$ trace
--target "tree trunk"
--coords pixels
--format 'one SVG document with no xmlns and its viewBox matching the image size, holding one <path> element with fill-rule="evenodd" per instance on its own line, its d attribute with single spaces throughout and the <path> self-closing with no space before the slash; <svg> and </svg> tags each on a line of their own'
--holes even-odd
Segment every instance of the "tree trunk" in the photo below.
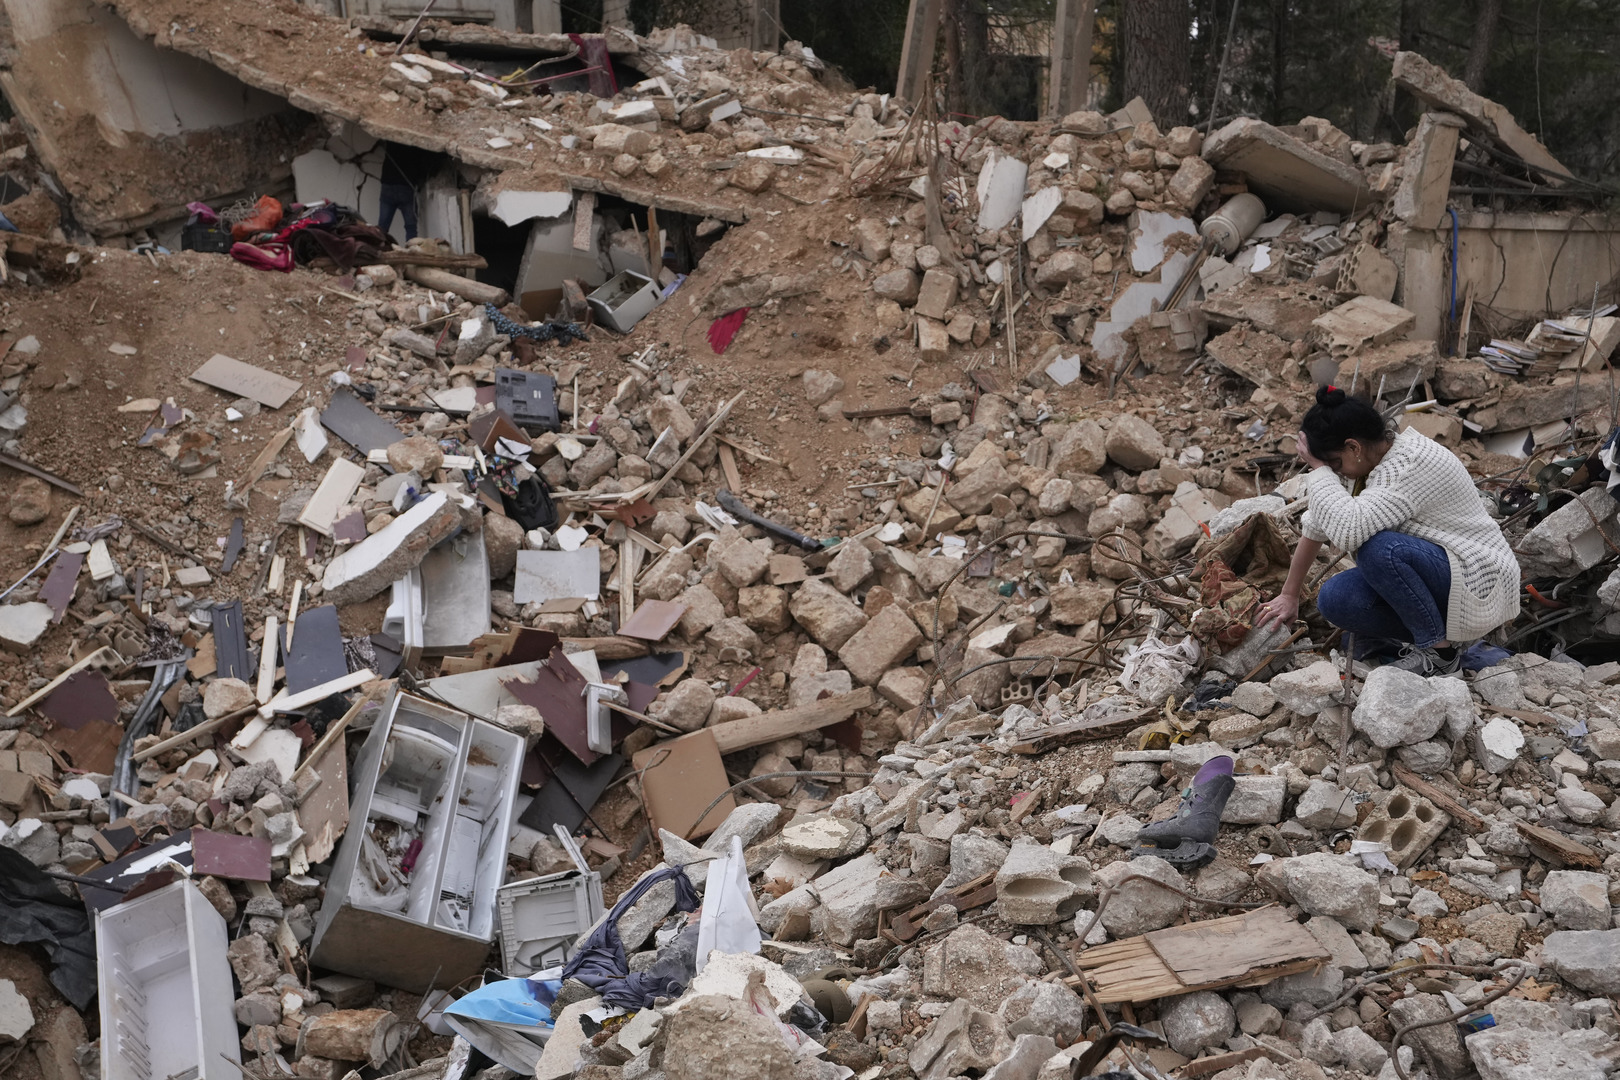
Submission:
<svg viewBox="0 0 1620 1080">
<path fill-rule="evenodd" d="M 992 111 L 986 103 L 994 98 L 988 91 L 987 83 L 991 76 L 988 39 L 989 23 L 983 0 L 952 0 L 950 7 L 952 26 L 956 43 L 956 55 L 951 58 L 950 78 L 952 87 L 951 100 L 955 111 L 976 116 Z"/>
<path fill-rule="evenodd" d="M 1136 96 L 1142 97 L 1160 126 L 1165 129 L 1186 123 L 1190 80 L 1189 11 L 1186 0 L 1128 0 L 1121 5 L 1120 36 L 1123 58 L 1123 95 L 1127 101 Z"/>
<path fill-rule="evenodd" d="M 1476 0 L 1476 18 L 1464 74 L 1464 81 L 1471 90 L 1479 92 L 1482 88 L 1503 5 L 1501 0 Z"/>
<path fill-rule="evenodd" d="M 1269 120 L 1274 125 L 1284 123 L 1282 116 L 1286 83 L 1288 0 L 1272 0 L 1272 64 L 1269 109 Z"/>
</svg>

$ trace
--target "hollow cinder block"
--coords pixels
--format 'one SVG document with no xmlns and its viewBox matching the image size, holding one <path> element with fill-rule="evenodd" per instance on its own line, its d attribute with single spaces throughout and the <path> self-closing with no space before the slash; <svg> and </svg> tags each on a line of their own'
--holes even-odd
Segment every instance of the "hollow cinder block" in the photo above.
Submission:
<svg viewBox="0 0 1620 1080">
<path fill-rule="evenodd" d="M 1377 808 L 1366 818 L 1358 833 L 1358 839 L 1388 845 L 1388 858 L 1399 868 L 1406 868 L 1435 842 L 1450 822 L 1450 817 L 1428 800 L 1403 787 L 1397 787 L 1383 805 Z"/>
</svg>

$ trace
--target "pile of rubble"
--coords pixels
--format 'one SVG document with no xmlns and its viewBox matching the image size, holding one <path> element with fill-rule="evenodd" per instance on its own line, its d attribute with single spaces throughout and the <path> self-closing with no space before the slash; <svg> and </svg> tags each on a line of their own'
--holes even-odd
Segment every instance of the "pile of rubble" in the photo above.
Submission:
<svg viewBox="0 0 1620 1080">
<path fill-rule="evenodd" d="M 650 262 L 652 301 L 626 323 L 571 278 L 545 320 L 421 242 L 333 281 L 307 272 L 259 278 L 220 255 L 94 252 L 18 234 L 5 253 L 23 282 L 51 282 L 73 314 L 113 297 L 84 340 L 115 359 L 82 361 L 19 289 L 0 386 L 16 575 L 0 609 L 6 718 L 0 740 L 0 940 L 0 1050 L 50 1080 L 131 1075 L 495 1077 L 1067 1077 L 1109 1068 L 1144 1077 L 1604 1077 L 1618 1063 L 1620 666 L 1582 667 L 1534 620 L 1550 658 L 1492 647 L 1467 681 L 1365 668 L 1318 622 L 1266 636 L 1245 620 L 1282 581 L 1301 510 L 1292 435 L 1317 381 L 1367 386 L 1395 418 L 1456 446 L 1522 554 L 1540 614 L 1580 581 L 1612 608 L 1616 505 L 1589 435 L 1576 379 L 1607 364 L 1619 323 L 1598 309 L 1495 342 L 1485 356 L 1559 357 L 1525 375 L 1465 354 L 1445 359 L 1416 302 L 1415 255 L 1451 188 L 1450 154 L 1473 169 L 1499 143 L 1534 177 L 1559 171 L 1511 121 L 1402 53 L 1395 77 L 1432 107 L 1406 147 L 1358 144 L 1323 121 L 1162 132 L 1138 105 L 1041 124 L 947 122 L 877 94 L 834 95 L 810 52 L 721 53 L 679 31 L 602 45 L 601 57 L 634 55 L 648 79 L 623 93 L 514 94 L 501 78 L 426 52 L 357 41 L 294 84 L 295 46 L 247 66 L 220 51 L 215 23 L 158 42 L 233 69 L 250 84 L 477 165 L 481 202 L 560 178 L 570 194 L 608 194 L 695 217 L 707 248 L 684 276 Z M 177 343 L 143 339 L 164 297 L 188 292 L 210 318 L 260 293 L 273 348 L 227 355 L 186 322 Z M 1138 842 L 1212 763 L 1234 777 L 1202 866 Z M 113 365 L 162 355 L 169 367 L 126 380 Z M 87 422 L 117 460 L 76 445 Z M 147 34 L 151 4 L 117 8 Z"/>
</svg>

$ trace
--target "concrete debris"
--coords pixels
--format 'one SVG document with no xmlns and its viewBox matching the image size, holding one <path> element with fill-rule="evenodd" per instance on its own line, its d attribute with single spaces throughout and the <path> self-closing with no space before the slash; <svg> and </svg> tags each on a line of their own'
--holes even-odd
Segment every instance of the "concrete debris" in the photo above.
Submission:
<svg viewBox="0 0 1620 1080">
<path fill-rule="evenodd" d="M 1394 1031 L 1475 1004 L 1496 1024 L 1412 1028 L 1397 1052 L 1432 1078 L 1604 1075 L 1614 1060 L 1620 805 L 1620 665 L 1582 666 L 1620 635 L 1620 515 L 1594 447 L 1620 321 L 1574 286 L 1610 264 L 1612 234 L 1514 194 L 1471 200 L 1456 176 L 1508 169 L 1514 185 L 1578 198 L 1561 166 L 1505 112 L 1410 52 L 1395 57 L 1396 81 L 1426 105 L 1406 146 L 1361 142 L 1322 118 L 1163 131 L 1142 104 L 1043 123 L 929 117 L 889 94 L 846 91 L 808 47 L 676 28 L 577 35 L 539 32 L 432 17 L 415 34 L 379 15 L 111 0 L 91 39 L 112 28 L 149 84 L 221 110 L 108 143 L 84 97 L 56 93 L 21 47 L 7 86 L 8 233 L 0 276 L 19 339 L 5 353 L 0 405 L 16 585 L 0 607 L 0 855 L 105 911 L 171 860 L 191 870 L 169 972 L 194 948 L 220 962 L 190 990 L 230 1010 L 194 1072 L 232 1057 L 251 1075 L 343 1076 L 467 1051 L 453 1019 L 492 965 L 519 979 L 563 963 L 646 873 L 681 865 L 705 908 L 695 925 L 673 880 L 654 885 L 617 922 L 629 972 L 671 975 L 654 998 L 604 1020 L 589 967 L 564 983 L 554 1026 L 490 1043 L 541 1077 L 1064 1078 L 1108 1017 L 1162 1033 L 1153 1063 L 1229 1080 L 1394 1075 Z M 1459 455 L 1520 557 L 1531 616 L 1467 653 L 1466 672 L 1431 679 L 1362 658 L 1306 604 L 1295 626 L 1252 632 L 1253 609 L 1280 588 L 1305 501 L 1293 443 L 1316 383 L 1355 387 Z M 1245 950 L 1136 952 L 1127 972 L 1091 968 L 1088 1005 L 1063 959 L 1163 944 L 1234 903 L 1269 897 L 1313 960 L 1252 979 L 1217 970 Z M 0 983 L 0 1042 L 23 1042 L 53 1080 L 127 1044 L 51 998 L 32 951 Z M 1229 755 L 1235 765 L 1209 861 L 1127 855 L 1143 825 L 1174 820 L 1200 766 Z M 84 398 L 113 376 L 74 367 L 86 344 L 141 363 L 158 399 Z M 762 928 L 757 956 L 694 955 L 717 916 Z M 386 243 L 366 226 L 396 208 L 376 177 L 399 168 L 421 196 Z M 198 328 L 234 344 L 228 380 L 191 381 Z M 511 57 L 585 67 L 564 84 L 511 79 Z M 1179 651 L 1152 680 L 1120 666 L 1156 647 Z M 1518 995 L 1483 1005 L 1522 961 L 1537 965 Z M 1569 237 L 1554 280 L 1530 244 Z M 454 615 L 478 627 L 448 645 L 427 633 Z M 102 324 L 147 327 L 133 346 L 96 334 Z M 1308 576 L 1311 590 L 1349 565 L 1327 554 Z M 102 993 L 129 973 L 102 947 Z M 266 191 L 259 204 L 176 209 Z"/>
</svg>

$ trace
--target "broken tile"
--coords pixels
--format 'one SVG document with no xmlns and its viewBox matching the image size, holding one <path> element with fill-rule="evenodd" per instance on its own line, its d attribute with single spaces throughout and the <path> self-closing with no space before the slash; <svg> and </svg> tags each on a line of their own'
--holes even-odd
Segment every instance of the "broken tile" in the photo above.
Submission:
<svg viewBox="0 0 1620 1080">
<path fill-rule="evenodd" d="M 302 384 L 261 368 L 241 362 L 223 354 L 216 354 L 190 375 L 192 379 L 236 395 L 254 400 L 272 409 L 280 407 L 300 389 Z"/>
</svg>

